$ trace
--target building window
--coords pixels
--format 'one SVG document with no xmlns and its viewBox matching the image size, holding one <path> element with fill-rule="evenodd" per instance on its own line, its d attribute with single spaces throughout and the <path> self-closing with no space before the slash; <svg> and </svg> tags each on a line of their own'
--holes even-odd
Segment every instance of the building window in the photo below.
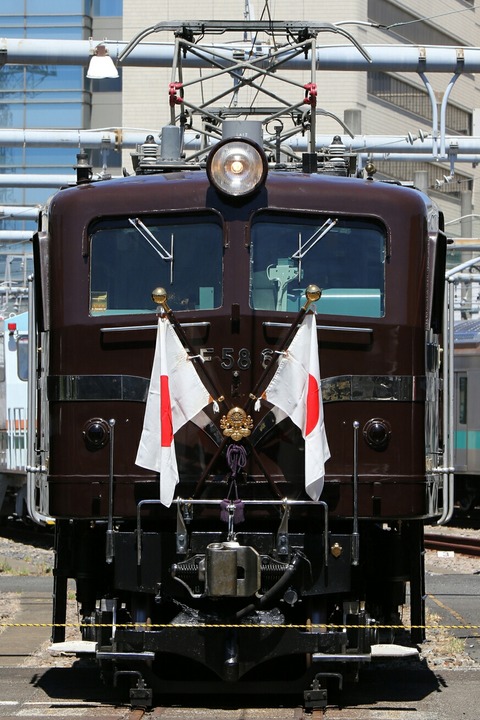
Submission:
<svg viewBox="0 0 480 720">
<path fill-rule="evenodd" d="M 458 39 L 440 30 L 419 17 L 385 0 L 368 0 L 368 19 L 385 27 L 390 37 L 394 35 L 401 40 L 420 45 L 464 45 Z"/>
<path fill-rule="evenodd" d="M 410 112 L 430 122 L 432 121 L 432 108 L 430 99 L 426 90 L 383 72 L 368 72 L 368 94 L 405 111 Z M 471 134 L 472 124 L 472 114 L 457 106 L 448 103 L 446 111 L 446 125 L 448 132 L 467 135 Z"/>
<path fill-rule="evenodd" d="M 123 0 L 93 0 L 93 15 L 98 16 L 105 17 L 122 16 L 123 10 Z"/>
</svg>

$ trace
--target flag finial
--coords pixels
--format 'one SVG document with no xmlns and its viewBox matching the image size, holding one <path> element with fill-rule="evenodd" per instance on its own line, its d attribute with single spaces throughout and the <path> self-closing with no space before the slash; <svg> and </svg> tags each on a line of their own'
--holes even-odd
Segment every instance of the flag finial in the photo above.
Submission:
<svg viewBox="0 0 480 720">
<path fill-rule="evenodd" d="M 152 292 L 151 296 L 153 300 L 157 305 L 161 305 L 165 313 L 169 313 L 170 309 L 167 303 L 167 294 L 166 290 L 162 287 L 156 287 Z"/>
<path fill-rule="evenodd" d="M 306 310 L 310 304 L 318 301 L 321 297 L 322 291 L 316 284 L 311 284 L 306 287 L 305 294 L 307 299 L 307 303 L 305 304 L 304 309 Z"/>
</svg>

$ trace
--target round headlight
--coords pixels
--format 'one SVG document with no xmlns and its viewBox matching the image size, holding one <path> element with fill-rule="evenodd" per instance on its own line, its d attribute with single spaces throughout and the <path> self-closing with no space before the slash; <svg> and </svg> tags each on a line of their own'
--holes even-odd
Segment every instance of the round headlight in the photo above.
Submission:
<svg viewBox="0 0 480 720">
<path fill-rule="evenodd" d="M 389 423 L 381 418 L 373 418 L 366 423 L 363 429 L 363 433 L 365 440 L 369 446 L 376 450 L 384 450 L 387 446 L 389 442 L 391 434 L 391 429 Z"/>
<path fill-rule="evenodd" d="M 253 192 L 264 183 L 268 168 L 267 160 L 263 151 L 257 144 L 243 137 L 242 139 L 226 139 L 214 147 L 209 156 L 207 164 L 207 174 L 210 181 L 219 191 L 232 196 L 244 196 Z"/>
<path fill-rule="evenodd" d="M 88 448 L 93 450 L 102 448 L 106 445 L 109 439 L 110 427 L 107 421 L 101 418 L 92 418 L 85 423 L 83 430 L 83 434 L 85 442 Z"/>
</svg>

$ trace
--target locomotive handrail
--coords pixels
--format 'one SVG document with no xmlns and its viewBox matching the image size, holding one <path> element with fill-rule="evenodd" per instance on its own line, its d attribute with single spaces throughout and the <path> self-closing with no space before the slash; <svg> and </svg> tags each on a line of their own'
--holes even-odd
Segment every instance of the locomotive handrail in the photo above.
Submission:
<svg viewBox="0 0 480 720">
<path fill-rule="evenodd" d="M 324 557 L 325 567 L 328 567 L 328 542 L 327 544 L 329 530 L 328 515 L 328 506 L 325 501 L 303 500 L 289 500 L 288 498 L 268 500 L 270 499 L 257 500 L 247 499 L 241 502 L 246 506 L 259 506 L 263 505 L 272 506 L 292 507 L 303 506 L 322 506 L 324 517 Z M 150 505 L 158 505 L 162 504 L 160 499 L 146 499 L 138 502 L 137 507 L 137 524 L 136 528 L 137 544 L 137 564 L 141 565 L 141 553 L 142 555 L 141 540 L 142 531 L 141 524 L 141 511 L 143 506 Z M 219 506 L 225 501 L 222 499 L 184 499 L 179 497 L 173 499 L 172 504 L 177 506 L 186 505 L 202 505 Z"/>
<path fill-rule="evenodd" d="M 317 330 L 330 330 L 344 332 L 357 332 L 371 334 L 373 333 L 373 328 L 361 328 L 353 327 L 318 325 L 316 325 Z M 289 323 L 276 322 L 270 321 L 263 322 L 263 327 L 290 327 Z"/>
<path fill-rule="evenodd" d="M 329 330 L 342 332 L 355 332 L 371 334 L 373 333 L 373 328 L 363 327 L 337 326 L 317 325 L 317 330 Z M 126 326 L 112 327 L 103 327 L 99 329 L 103 333 L 107 333 L 122 332 L 134 330 L 156 330 L 158 325 L 153 325 Z M 182 328 L 195 327 L 208 327 L 212 324 L 208 321 L 201 321 L 197 322 L 180 322 L 179 324 Z M 265 327 L 277 327 L 281 328 L 290 327 L 290 323 L 269 321 L 265 321 L 261 324 Z"/>
<path fill-rule="evenodd" d="M 134 330 L 157 330 L 157 324 L 152 325 L 131 326 L 109 327 L 104 327 L 100 328 L 100 332 L 105 333 L 122 332 Z M 205 321 L 198 322 L 178 323 L 182 328 L 191 327 L 209 327 L 211 322 Z"/>
</svg>

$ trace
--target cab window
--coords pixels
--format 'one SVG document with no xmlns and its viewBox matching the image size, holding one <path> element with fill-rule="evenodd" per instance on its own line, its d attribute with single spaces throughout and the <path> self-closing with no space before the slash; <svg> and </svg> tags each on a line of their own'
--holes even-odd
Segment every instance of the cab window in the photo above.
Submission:
<svg viewBox="0 0 480 720">
<path fill-rule="evenodd" d="M 256 310 L 298 311 L 305 301 L 305 288 L 312 283 L 322 288 L 322 297 L 315 305 L 319 314 L 377 317 L 384 316 L 385 259 L 386 253 L 386 231 L 380 224 L 356 218 L 340 218 L 334 215 L 286 217 L 282 215 L 266 214 L 257 218 L 251 229 L 250 306 Z"/>
<path fill-rule="evenodd" d="M 151 298 L 152 290 L 163 286 L 167 292 L 169 306 L 176 311 L 217 308 L 222 304 L 223 228 L 214 215 L 189 217 L 135 217 L 102 220 L 93 226 L 90 233 L 90 315 L 153 313 L 159 310 Z"/>
</svg>

